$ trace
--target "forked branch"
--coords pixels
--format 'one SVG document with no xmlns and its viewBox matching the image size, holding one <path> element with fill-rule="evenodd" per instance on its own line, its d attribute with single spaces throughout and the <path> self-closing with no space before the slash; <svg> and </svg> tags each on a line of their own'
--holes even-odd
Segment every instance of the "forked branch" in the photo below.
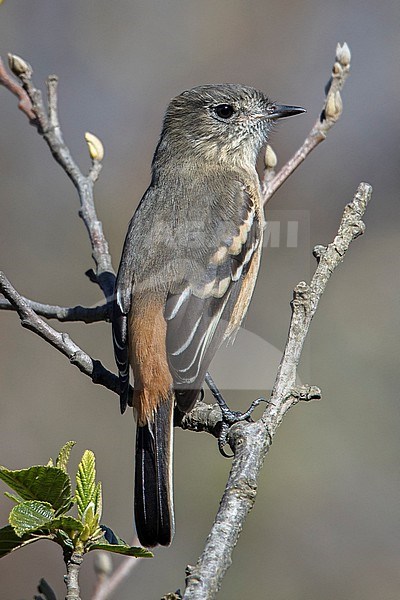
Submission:
<svg viewBox="0 0 400 600">
<path fill-rule="evenodd" d="M 259 475 L 266 454 L 278 427 L 289 408 L 301 400 L 319 399 L 320 395 L 319 389 L 312 386 L 296 387 L 296 374 L 304 342 L 320 299 L 333 272 L 343 259 L 352 241 L 364 231 L 363 217 L 373 189 L 367 184 L 361 183 L 351 203 L 346 206 L 337 235 L 332 243 L 326 248 L 318 247 L 317 254 L 318 265 L 310 284 L 302 282 L 295 288 L 292 304 L 292 316 L 287 341 L 270 400 L 260 420 L 254 423 L 240 422 L 230 429 L 229 441 L 234 454 L 230 475 L 214 522 L 202 553 L 196 565 L 187 567 L 186 589 L 182 600 L 210 600 L 215 598 L 224 576 L 232 561 L 232 553 L 244 524 L 245 520 L 255 501 Z M 196 407 L 193 412 L 188 418 L 195 419 Z"/>
<path fill-rule="evenodd" d="M 320 114 L 310 132 L 302 145 L 276 175 L 275 168 L 277 161 L 275 154 L 270 146 L 267 146 L 265 157 L 265 170 L 262 185 L 264 201 L 264 206 L 268 203 L 270 199 L 297 167 L 303 162 L 313 149 L 317 147 L 326 137 L 329 131 L 338 120 L 342 113 L 343 107 L 341 95 L 341 91 L 350 71 L 350 66 L 351 54 L 348 46 L 345 42 L 343 45 L 337 44 L 335 61 L 332 70 L 331 76 L 325 88 L 325 101 Z"/>
<path fill-rule="evenodd" d="M 15 55 L 9 55 L 9 65 L 11 70 L 20 80 L 22 87 L 18 85 L 6 72 L 1 62 L 0 68 L 0 83 L 22 99 L 28 98 L 31 106 L 24 111 L 32 123 L 46 142 L 53 156 L 71 180 L 78 191 L 80 202 L 79 215 L 84 222 L 88 233 L 92 249 L 92 254 L 96 267 L 96 275 L 97 281 L 107 299 L 111 299 L 114 287 L 115 273 L 113 269 L 107 241 L 104 235 L 101 221 L 98 219 L 95 207 L 93 191 L 102 166 L 101 162 L 104 152 L 100 140 L 91 134 L 86 133 L 86 139 L 92 161 L 92 165 L 87 177 L 83 174 L 73 159 L 70 151 L 64 140 L 58 117 L 58 106 L 57 97 L 58 77 L 52 74 L 46 80 L 48 105 L 46 110 L 41 91 L 35 87 L 32 81 L 33 68 L 23 59 Z"/>
</svg>

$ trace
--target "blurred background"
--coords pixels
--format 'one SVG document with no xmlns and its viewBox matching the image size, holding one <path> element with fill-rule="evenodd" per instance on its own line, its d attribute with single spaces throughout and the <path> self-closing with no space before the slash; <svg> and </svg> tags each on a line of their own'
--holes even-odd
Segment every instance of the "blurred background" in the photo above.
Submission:
<svg viewBox="0 0 400 600">
<path fill-rule="evenodd" d="M 151 160 L 168 100 L 186 88 L 205 83 L 240 82 L 265 90 L 274 100 L 307 107 L 307 115 L 281 123 L 271 138 L 281 166 L 300 145 L 320 112 L 337 42 L 347 41 L 352 51 L 352 72 L 343 92 L 344 114 L 327 139 L 272 199 L 267 217 L 273 222 L 255 295 L 238 348 L 223 350 L 211 372 L 232 406 L 245 408 L 258 393 L 268 391 L 286 339 L 293 286 L 313 273 L 312 246 L 333 240 L 345 204 L 350 201 L 360 180 L 374 185 L 373 199 L 365 218 L 367 233 L 352 245 L 344 263 L 334 274 L 313 321 L 300 372 L 301 379 L 322 388 L 323 401 L 298 406 L 287 415 L 264 465 L 256 504 L 246 524 L 219 596 L 223 600 L 247 597 L 306 600 L 398 600 L 400 587 L 399 370 L 399 112 L 400 6 L 397 0 L 332 2 L 279 0 L 127 1 L 55 2 L 51 0 L 6 0 L 0 7 L 0 54 L 17 53 L 33 64 L 35 85 L 42 86 L 47 74 L 58 73 L 60 116 L 65 138 L 83 171 L 90 165 L 83 132 L 96 132 L 106 147 L 104 167 L 95 190 L 97 205 L 117 268 L 128 221 L 149 181 Z M 117 397 L 92 383 L 55 350 L 21 326 L 15 314 L 2 311 L 0 355 L 0 463 L 14 469 L 47 462 L 67 440 L 77 440 L 71 463 L 72 471 L 86 447 L 95 452 L 104 489 L 104 521 L 129 542 L 132 536 L 133 416 L 119 414 Z M 0 265 L 18 290 L 31 299 L 61 305 L 93 305 L 103 300 L 99 289 L 83 275 L 92 265 L 86 230 L 79 219 L 76 192 L 8 91 L 0 88 Z M 121 599 L 157 598 L 184 585 L 184 567 L 196 562 L 218 506 L 231 462 L 220 457 L 213 437 L 178 430 L 175 445 L 175 492 L 177 532 L 171 548 L 157 550 L 153 560 L 142 561 L 114 597 Z M 10 600 L 32 599 L 41 576 L 46 578 L 62 598 L 64 566 L 59 548 L 42 541 L 0 561 L 1 596 Z M 114 369 L 109 325 L 54 324 L 95 357 Z M 82 597 L 90 598 L 94 583 L 93 556 L 88 556 L 82 570 Z M 0 524 L 5 524 L 12 503 L 0 498 Z M 250 359 L 258 365 L 254 373 L 249 367 Z"/>
</svg>

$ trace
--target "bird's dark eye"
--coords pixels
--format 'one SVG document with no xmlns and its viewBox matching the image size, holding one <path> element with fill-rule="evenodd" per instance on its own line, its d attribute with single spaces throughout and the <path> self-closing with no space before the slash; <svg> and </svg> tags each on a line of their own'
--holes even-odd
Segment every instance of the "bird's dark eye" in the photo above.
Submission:
<svg viewBox="0 0 400 600">
<path fill-rule="evenodd" d="M 217 116 L 222 119 L 227 119 L 231 118 L 235 111 L 233 106 L 229 104 L 223 104 L 216 106 L 214 110 Z"/>
</svg>

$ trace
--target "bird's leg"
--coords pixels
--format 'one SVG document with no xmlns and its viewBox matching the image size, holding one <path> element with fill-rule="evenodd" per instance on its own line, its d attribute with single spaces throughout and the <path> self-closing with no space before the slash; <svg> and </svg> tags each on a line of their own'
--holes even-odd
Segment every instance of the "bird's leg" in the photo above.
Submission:
<svg viewBox="0 0 400 600">
<path fill-rule="evenodd" d="M 241 421 L 251 421 L 251 415 L 256 407 L 263 401 L 266 401 L 265 398 L 258 398 L 253 401 L 247 411 L 243 412 L 231 410 L 226 403 L 210 374 L 206 372 L 205 380 L 212 394 L 220 407 L 222 415 L 222 423 L 220 435 L 218 437 L 218 445 L 220 452 L 224 457 L 230 458 L 234 455 L 229 455 L 225 453 L 224 448 L 227 442 L 227 435 L 230 427 L 234 424 Z"/>
</svg>

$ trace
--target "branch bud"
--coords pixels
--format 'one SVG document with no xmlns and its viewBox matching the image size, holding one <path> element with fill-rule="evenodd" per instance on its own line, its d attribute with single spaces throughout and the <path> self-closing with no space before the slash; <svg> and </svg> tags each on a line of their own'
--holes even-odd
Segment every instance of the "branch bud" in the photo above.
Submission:
<svg viewBox="0 0 400 600">
<path fill-rule="evenodd" d="M 316 245 L 313 249 L 312 254 L 313 252 L 313 255 L 316 259 L 318 263 L 319 263 L 322 257 L 323 257 L 327 250 L 327 247 L 322 245 Z"/>
<path fill-rule="evenodd" d="M 87 143 L 90 156 L 92 160 L 102 161 L 104 154 L 104 147 L 102 143 L 99 138 L 90 132 L 85 132 L 85 139 Z"/>
<path fill-rule="evenodd" d="M 8 55 L 8 62 L 10 70 L 12 71 L 14 75 L 18 76 L 24 75 L 31 76 L 33 71 L 31 66 L 25 60 L 18 56 L 10 53 Z"/>
<path fill-rule="evenodd" d="M 340 91 L 336 91 L 332 93 L 329 93 L 326 101 L 325 110 L 325 116 L 330 119 L 337 120 L 340 116 L 342 112 L 343 106 Z"/>
<path fill-rule="evenodd" d="M 336 61 L 333 66 L 332 71 L 333 76 L 337 76 L 341 74 L 343 71 L 342 65 L 338 62 Z"/>
<path fill-rule="evenodd" d="M 266 169 L 273 169 L 276 167 L 277 163 L 277 157 L 274 151 L 270 145 L 268 144 L 266 147 L 264 159 Z"/>
<path fill-rule="evenodd" d="M 336 57 L 337 61 L 341 63 L 341 65 L 345 67 L 349 65 L 351 60 L 351 53 L 349 47 L 346 42 L 343 45 L 337 44 L 336 53 Z"/>
</svg>

